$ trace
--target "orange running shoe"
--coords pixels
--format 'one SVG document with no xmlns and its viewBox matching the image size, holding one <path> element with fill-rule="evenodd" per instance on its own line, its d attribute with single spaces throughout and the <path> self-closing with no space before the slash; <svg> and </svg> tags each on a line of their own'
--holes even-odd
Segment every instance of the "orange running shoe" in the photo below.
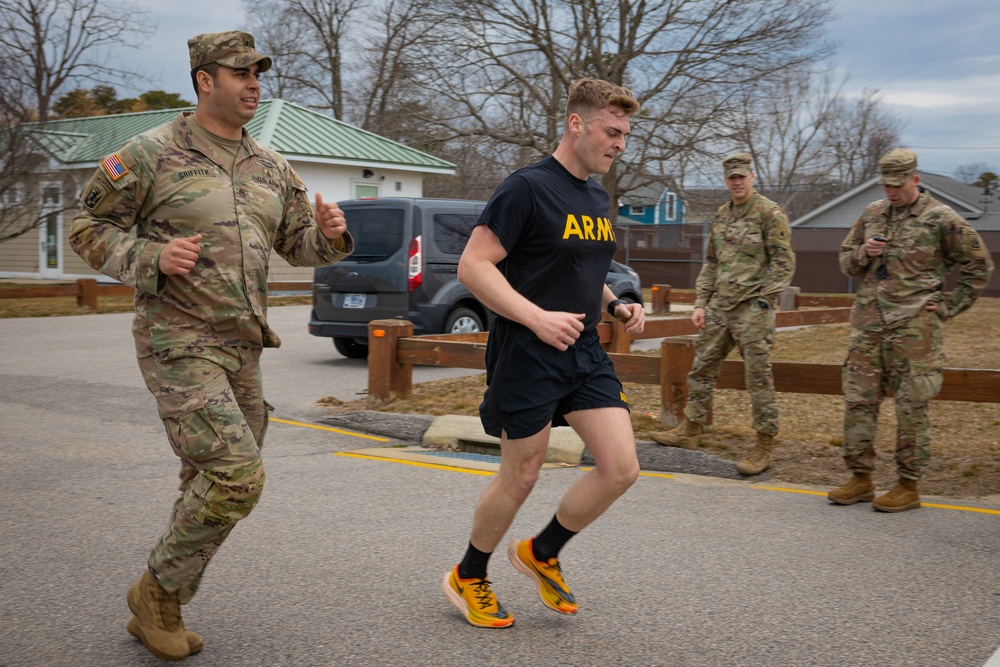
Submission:
<svg viewBox="0 0 1000 667">
<path fill-rule="evenodd" d="M 519 542 L 516 538 L 511 540 L 508 549 L 509 560 L 515 568 L 532 579 L 538 587 L 538 593 L 543 604 L 551 609 L 564 614 L 573 614 L 577 612 L 579 607 L 563 578 L 560 565 L 557 558 L 552 558 L 545 562 L 539 561 L 534 558 L 532 549 L 533 537 Z"/>
<path fill-rule="evenodd" d="M 446 573 L 443 582 L 443 591 L 448 598 L 463 614 L 468 622 L 476 627 L 502 628 L 512 626 L 515 618 L 505 610 L 497 600 L 491 588 L 491 583 L 486 579 L 473 578 L 469 579 L 461 579 L 458 574 L 458 565 L 452 570 Z"/>
</svg>

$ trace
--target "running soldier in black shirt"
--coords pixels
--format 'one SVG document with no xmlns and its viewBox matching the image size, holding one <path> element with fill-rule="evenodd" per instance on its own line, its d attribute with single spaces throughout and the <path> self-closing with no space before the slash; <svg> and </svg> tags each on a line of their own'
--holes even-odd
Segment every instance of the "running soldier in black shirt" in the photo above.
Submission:
<svg viewBox="0 0 1000 667">
<path fill-rule="evenodd" d="M 477 502 L 468 549 L 461 563 L 444 575 L 443 591 L 474 626 L 509 627 L 515 620 L 498 602 L 487 578 L 487 562 L 538 479 L 552 426 L 569 425 L 581 436 L 597 465 L 569 487 L 548 527 L 532 538 L 510 541 L 507 555 L 513 566 L 533 580 L 544 605 L 560 613 L 573 614 L 579 607 L 563 578 L 557 554 L 570 538 L 601 515 L 636 480 L 639 470 L 626 398 L 609 358 L 601 347 L 596 328 L 605 309 L 624 323 L 629 333 L 641 333 L 646 318 L 642 306 L 617 299 L 604 282 L 616 245 L 609 217 L 610 195 L 590 174 L 607 174 L 616 156 L 623 151 L 637 103 L 631 91 L 606 81 L 583 79 L 569 88 L 564 135 L 553 155 L 510 175 L 493 194 L 459 262 L 459 279 L 498 316 L 491 328 L 486 356 L 488 386 L 480 410 L 485 432 L 501 438 L 502 457 L 499 471 Z"/>
</svg>

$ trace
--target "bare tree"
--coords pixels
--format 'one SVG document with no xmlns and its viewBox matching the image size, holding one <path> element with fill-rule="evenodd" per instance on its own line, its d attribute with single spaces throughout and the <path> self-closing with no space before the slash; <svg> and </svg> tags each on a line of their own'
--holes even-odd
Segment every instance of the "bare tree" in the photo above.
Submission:
<svg viewBox="0 0 1000 667">
<path fill-rule="evenodd" d="M 438 4 L 439 29 L 436 40 L 413 45 L 411 74 L 437 104 L 438 116 L 424 118 L 447 135 L 483 139 L 515 149 L 515 167 L 550 153 L 559 142 L 566 91 L 574 80 L 590 75 L 633 88 L 644 109 L 635 121 L 628 161 L 652 173 L 671 174 L 681 181 L 686 163 L 725 131 L 717 121 L 733 103 L 735 93 L 790 68 L 825 56 L 830 48 L 817 40 L 829 13 L 829 0 L 638 0 L 449 0 Z M 603 181 L 615 200 L 629 166 L 621 163 Z"/>
<path fill-rule="evenodd" d="M 837 194 L 847 191 L 879 174 L 878 160 L 887 152 L 900 144 L 899 133 L 905 124 L 900 117 L 886 110 L 882 105 L 880 91 L 866 88 L 854 100 L 839 94 L 830 126 L 825 131 L 825 140 L 836 159 L 835 172 L 837 176 Z"/>
<path fill-rule="evenodd" d="M 43 126 L 31 122 L 49 120 L 54 101 L 83 82 L 102 84 L 117 80 L 142 78 L 109 60 L 104 47 L 137 46 L 145 35 L 154 29 L 142 11 L 102 0 L 0 0 L 0 59 L 4 64 L 4 82 L 0 89 L 0 242 L 16 238 L 44 224 L 65 210 L 76 207 L 74 184 L 59 174 L 49 171 L 49 163 L 57 150 Z"/>
<path fill-rule="evenodd" d="M 867 89 L 854 99 L 845 94 L 847 77 L 835 83 L 829 73 L 800 68 L 765 82 L 742 94 L 739 108 L 731 117 L 734 129 L 731 145 L 736 149 L 749 151 L 754 155 L 757 186 L 762 192 L 782 205 L 793 219 L 835 196 L 847 191 L 878 174 L 878 158 L 898 142 L 898 131 L 901 121 L 883 108 L 877 91 Z"/>
<path fill-rule="evenodd" d="M 347 33 L 360 9 L 367 5 L 362 0 L 244 0 L 252 20 L 250 26 L 259 49 L 274 57 L 275 64 L 264 80 L 265 91 L 270 95 L 297 101 L 319 110 L 330 111 L 337 120 L 344 118 L 344 65 Z"/>
<path fill-rule="evenodd" d="M 366 22 L 367 28 L 356 36 L 359 71 L 354 88 L 356 92 L 352 97 L 352 115 L 364 129 L 411 144 L 434 143 L 438 138 L 426 133 L 427 125 L 418 119 L 432 112 L 419 87 L 415 85 L 411 53 L 413 49 L 434 39 L 441 19 L 432 11 L 436 4 L 436 0 L 388 0 L 383 4 L 373 8 Z"/>
<path fill-rule="evenodd" d="M 829 78 L 824 79 L 820 90 L 816 90 L 813 73 L 807 69 L 799 69 L 746 91 L 736 117 L 735 148 L 749 151 L 754 157 L 754 166 L 757 177 L 756 188 L 782 205 L 792 218 L 797 217 L 797 203 L 811 207 L 811 194 L 828 185 L 835 170 L 835 163 L 826 143 L 825 134 L 831 123 L 839 97 L 839 90 L 831 90 Z"/>
<path fill-rule="evenodd" d="M 139 77 L 111 60 L 104 47 L 139 46 L 143 38 L 155 29 L 142 10 L 102 0 L 0 0 L 0 61 L 5 63 L 6 86 L 12 82 L 23 95 L 29 96 L 28 105 L 34 105 L 37 120 L 44 121 L 48 119 L 52 103 L 59 92 L 75 82 L 88 81 L 99 84 Z"/>
</svg>

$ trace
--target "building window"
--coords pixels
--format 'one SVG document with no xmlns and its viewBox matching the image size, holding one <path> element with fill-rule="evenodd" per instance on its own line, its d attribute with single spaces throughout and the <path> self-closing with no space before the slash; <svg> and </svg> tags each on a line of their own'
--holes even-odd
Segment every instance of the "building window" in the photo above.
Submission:
<svg viewBox="0 0 1000 667">
<path fill-rule="evenodd" d="M 51 205 L 54 206 L 59 206 L 61 198 L 61 188 L 59 184 L 52 184 L 44 187 L 42 191 L 42 202 L 43 206 Z"/>
<path fill-rule="evenodd" d="M 379 188 L 377 185 L 355 184 L 355 191 L 354 195 L 357 199 L 378 197 L 379 193 Z"/>
<path fill-rule="evenodd" d="M 634 215 L 645 215 L 645 206 L 641 205 L 633 205 L 630 209 L 630 213 Z"/>
<path fill-rule="evenodd" d="M 23 189 L 21 185 L 17 184 L 13 184 L 0 194 L 0 205 L 7 207 L 12 207 L 20 205 L 23 200 Z"/>
</svg>

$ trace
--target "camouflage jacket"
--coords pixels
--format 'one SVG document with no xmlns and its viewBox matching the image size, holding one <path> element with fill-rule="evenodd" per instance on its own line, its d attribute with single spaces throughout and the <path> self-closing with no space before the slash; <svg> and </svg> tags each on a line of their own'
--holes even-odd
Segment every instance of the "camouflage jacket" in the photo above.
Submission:
<svg viewBox="0 0 1000 667">
<path fill-rule="evenodd" d="M 754 191 L 741 217 L 735 218 L 733 201 L 726 203 L 717 210 L 710 229 L 705 260 L 697 278 L 695 307 L 713 306 L 722 310 L 729 310 L 750 299 L 762 298 L 774 304 L 782 291 L 790 284 L 795 268 L 795 256 L 791 246 L 791 235 L 787 216 L 779 205 Z"/>
<path fill-rule="evenodd" d="M 199 139 L 188 125 L 188 112 L 179 114 L 175 120 L 129 140 L 119 151 L 104 160 L 82 193 L 82 210 L 73 223 L 69 243 L 91 267 L 136 289 L 133 332 L 139 357 L 175 347 L 235 345 L 277 348 L 281 341 L 266 323 L 268 261 L 272 247 L 293 266 L 318 266 L 334 263 L 354 250 L 349 233 L 334 241 L 326 239 L 316 225 L 304 184 L 283 157 L 255 142 L 244 130 L 232 175 L 216 148 Z M 169 239 L 202 234 L 198 263 L 188 275 L 163 275 L 158 268 L 159 255 Z"/>
<path fill-rule="evenodd" d="M 898 219 L 891 218 L 891 205 L 887 199 L 877 201 L 869 205 L 852 227 L 840 248 L 840 268 L 847 276 L 862 278 L 850 316 L 852 325 L 864 330 L 894 327 L 917 315 L 930 300 L 938 301 L 937 313 L 944 319 L 951 318 L 969 308 L 988 283 L 993 270 L 992 259 L 979 234 L 951 208 L 935 200 L 928 193 L 922 193 L 904 216 Z M 887 238 L 887 244 L 881 257 L 868 257 L 865 248 L 866 240 L 877 235 Z M 960 274 L 956 289 L 947 295 L 943 292 L 945 278 L 955 264 L 959 264 Z"/>
</svg>

